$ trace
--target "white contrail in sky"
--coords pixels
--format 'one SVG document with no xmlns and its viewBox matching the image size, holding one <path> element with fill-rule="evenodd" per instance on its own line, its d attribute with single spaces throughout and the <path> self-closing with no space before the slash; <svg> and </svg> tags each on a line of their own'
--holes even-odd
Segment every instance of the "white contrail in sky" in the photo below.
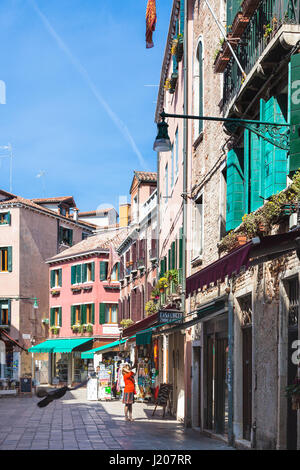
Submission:
<svg viewBox="0 0 300 470">
<path fill-rule="evenodd" d="M 144 170 L 147 170 L 147 165 L 130 132 L 125 124 L 115 113 L 104 99 L 91 79 L 88 73 L 77 58 L 72 53 L 68 47 L 54 29 L 43 13 L 42 13 L 34 0 L 29 0 L 38 15 L 41 19 L 47 30 L 54 39 L 59 47 L 67 56 L 73 65 L 83 78 L 101 106 L 105 109 L 111 119 L 115 124 L 122 134 L 124 138 L 128 141 L 137 157 Z"/>
</svg>

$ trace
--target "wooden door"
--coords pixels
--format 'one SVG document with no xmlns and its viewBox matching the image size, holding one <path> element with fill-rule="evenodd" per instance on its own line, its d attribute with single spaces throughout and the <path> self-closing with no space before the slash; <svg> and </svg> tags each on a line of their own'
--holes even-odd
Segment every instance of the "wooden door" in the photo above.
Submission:
<svg viewBox="0 0 300 470">
<path fill-rule="evenodd" d="M 214 369 L 214 341 L 213 337 L 207 337 L 206 358 L 207 358 L 206 365 L 206 381 L 207 385 L 206 410 L 207 408 L 206 423 L 207 429 L 213 429 L 213 418 L 214 402 L 213 391 Z"/>
<path fill-rule="evenodd" d="M 225 410 L 226 388 L 226 350 L 228 343 L 227 338 L 218 338 L 217 336 L 215 343 L 215 429 L 216 433 L 220 434 L 224 434 L 225 430 Z"/>
<path fill-rule="evenodd" d="M 252 326 L 243 328 L 242 333 L 243 349 L 242 353 L 243 375 L 243 439 L 251 440 L 252 413 Z"/>
</svg>

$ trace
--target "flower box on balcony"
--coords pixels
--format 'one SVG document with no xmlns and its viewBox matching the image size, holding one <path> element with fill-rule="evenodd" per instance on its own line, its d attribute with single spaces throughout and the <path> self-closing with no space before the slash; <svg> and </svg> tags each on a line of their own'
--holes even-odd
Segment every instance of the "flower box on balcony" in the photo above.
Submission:
<svg viewBox="0 0 300 470">
<path fill-rule="evenodd" d="M 246 17 L 250 18 L 253 14 L 256 9 L 260 3 L 260 0 L 244 0 L 242 4 L 241 3 L 241 8 L 243 16 Z"/>
<path fill-rule="evenodd" d="M 81 292 L 82 288 L 83 287 L 71 287 L 71 291 L 74 293 L 78 293 Z"/>
<path fill-rule="evenodd" d="M 243 16 L 243 14 L 239 12 L 236 16 L 233 22 L 231 31 L 234 38 L 240 38 L 247 26 L 250 18 L 248 17 Z"/>
<path fill-rule="evenodd" d="M 170 81 L 170 87 L 169 91 L 172 95 L 175 91 L 175 90 L 178 78 L 178 73 L 174 72 L 175 73 L 172 73 Z"/>
<path fill-rule="evenodd" d="M 227 66 L 229 62 L 230 58 L 228 57 L 223 57 L 223 55 L 222 51 L 219 51 L 214 62 L 214 71 L 217 73 L 223 73 Z"/>
<path fill-rule="evenodd" d="M 60 329 L 60 327 L 58 326 L 52 326 L 51 325 L 50 330 L 52 334 L 52 335 L 56 336 L 59 335 Z"/>
<path fill-rule="evenodd" d="M 91 291 L 93 288 L 93 286 L 91 285 L 87 286 L 83 286 L 82 289 L 84 291 Z"/>
<path fill-rule="evenodd" d="M 180 62 L 182 60 L 183 54 L 183 37 L 179 37 L 178 40 L 176 51 L 176 56 L 177 62 Z"/>
<path fill-rule="evenodd" d="M 60 291 L 58 290 L 53 290 L 52 289 L 51 294 L 54 298 L 54 296 L 59 296 L 60 295 Z"/>
</svg>

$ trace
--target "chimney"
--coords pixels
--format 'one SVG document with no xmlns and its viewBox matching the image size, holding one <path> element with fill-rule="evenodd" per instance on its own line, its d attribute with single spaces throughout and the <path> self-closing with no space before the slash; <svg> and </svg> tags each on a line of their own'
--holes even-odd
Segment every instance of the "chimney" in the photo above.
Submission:
<svg viewBox="0 0 300 470">
<path fill-rule="evenodd" d="M 129 225 L 130 221 L 130 212 L 131 204 L 127 203 L 125 204 L 120 204 L 119 207 L 119 227 L 126 227 Z"/>
<path fill-rule="evenodd" d="M 78 214 L 79 210 L 78 208 L 74 208 L 73 211 L 73 218 L 75 222 L 78 222 Z"/>
</svg>

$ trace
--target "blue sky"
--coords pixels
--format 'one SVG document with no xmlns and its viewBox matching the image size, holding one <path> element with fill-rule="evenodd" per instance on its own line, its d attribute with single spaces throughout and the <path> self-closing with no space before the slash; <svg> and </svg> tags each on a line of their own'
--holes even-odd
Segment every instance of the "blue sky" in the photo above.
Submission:
<svg viewBox="0 0 300 470">
<path fill-rule="evenodd" d="M 157 23 L 153 38 L 155 46 L 151 49 L 145 48 L 145 16 L 147 0 L 2 0 L 0 6 L 0 32 L 1 56 L 0 79 L 6 83 L 6 104 L 0 104 L 0 147 L 11 143 L 13 151 L 13 171 L 12 192 L 27 198 L 73 195 L 80 210 L 92 210 L 102 205 L 118 205 L 119 195 L 128 195 L 134 170 L 156 171 L 156 155 L 152 148 L 156 132 L 154 116 L 158 88 L 145 86 L 158 84 L 170 17 L 172 0 L 157 0 Z M 9 158 L 0 158 L 0 187 L 9 191 Z M 36 178 L 42 169 L 45 173 L 42 178 Z"/>
</svg>

